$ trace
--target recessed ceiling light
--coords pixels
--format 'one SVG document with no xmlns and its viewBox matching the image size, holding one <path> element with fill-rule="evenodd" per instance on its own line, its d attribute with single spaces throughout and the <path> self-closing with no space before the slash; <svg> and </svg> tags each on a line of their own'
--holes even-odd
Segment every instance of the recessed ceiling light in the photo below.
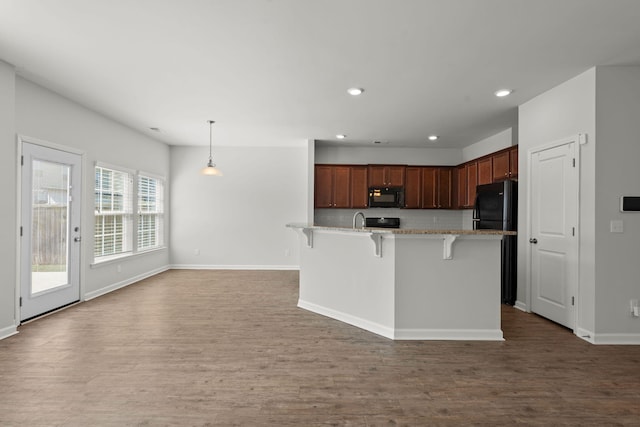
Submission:
<svg viewBox="0 0 640 427">
<path fill-rule="evenodd" d="M 364 91 L 364 89 L 355 87 L 352 87 L 347 90 L 348 93 L 353 96 L 357 96 L 363 93 Z"/>
<path fill-rule="evenodd" d="M 504 97 L 510 95 L 513 91 L 509 89 L 500 89 L 493 94 L 498 97 Z"/>
<path fill-rule="evenodd" d="M 428 136 L 428 138 L 430 141 L 435 141 L 440 137 L 437 135 L 432 135 Z"/>
<path fill-rule="evenodd" d="M 338 139 L 345 139 L 346 137 L 346 135 L 342 134 L 337 134 L 336 137 Z"/>
</svg>

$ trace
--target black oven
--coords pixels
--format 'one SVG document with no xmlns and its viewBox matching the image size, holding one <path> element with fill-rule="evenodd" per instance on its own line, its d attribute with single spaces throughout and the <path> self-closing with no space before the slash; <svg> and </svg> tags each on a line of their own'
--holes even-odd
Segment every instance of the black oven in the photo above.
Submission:
<svg viewBox="0 0 640 427">
<path fill-rule="evenodd" d="M 404 191 L 403 187 L 369 187 L 369 208 L 377 207 L 398 208 L 404 207 Z"/>
</svg>

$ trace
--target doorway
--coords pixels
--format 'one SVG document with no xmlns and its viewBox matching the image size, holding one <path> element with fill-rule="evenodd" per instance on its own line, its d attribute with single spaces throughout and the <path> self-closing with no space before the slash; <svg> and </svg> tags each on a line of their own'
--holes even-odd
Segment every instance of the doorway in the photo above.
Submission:
<svg viewBox="0 0 640 427">
<path fill-rule="evenodd" d="M 531 311 L 576 331 L 576 310 L 578 287 L 578 211 L 579 177 L 577 165 L 578 136 L 530 151 L 530 185 L 529 226 Z"/>
<path fill-rule="evenodd" d="M 78 154 L 29 142 L 22 141 L 21 190 L 20 295 L 20 322 L 24 321 L 80 300 L 80 253 L 81 175 L 82 157 Z"/>
</svg>

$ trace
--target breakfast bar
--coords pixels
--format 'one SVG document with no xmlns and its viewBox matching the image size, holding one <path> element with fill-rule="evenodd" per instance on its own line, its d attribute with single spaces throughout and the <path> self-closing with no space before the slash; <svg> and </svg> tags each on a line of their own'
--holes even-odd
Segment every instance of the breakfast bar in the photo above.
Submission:
<svg viewBox="0 0 640 427">
<path fill-rule="evenodd" d="M 503 235 L 516 233 L 497 230 L 426 230 L 330 227 L 299 224 L 288 224 L 300 237 L 300 272 L 299 307 L 361 328 L 394 340 L 503 340 L 500 319 L 500 287 L 501 239 Z"/>
</svg>

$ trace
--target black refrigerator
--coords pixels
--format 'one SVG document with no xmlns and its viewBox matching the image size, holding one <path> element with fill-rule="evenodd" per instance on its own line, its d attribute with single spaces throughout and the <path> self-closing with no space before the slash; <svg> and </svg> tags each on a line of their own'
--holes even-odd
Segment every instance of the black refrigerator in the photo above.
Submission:
<svg viewBox="0 0 640 427">
<path fill-rule="evenodd" d="M 481 185 L 477 185 L 473 214 L 473 229 L 489 229 L 517 231 L 517 181 L 508 180 L 503 182 Z M 502 303 L 514 305 L 517 297 L 517 236 L 503 236 L 501 244 L 501 295 Z"/>
</svg>

